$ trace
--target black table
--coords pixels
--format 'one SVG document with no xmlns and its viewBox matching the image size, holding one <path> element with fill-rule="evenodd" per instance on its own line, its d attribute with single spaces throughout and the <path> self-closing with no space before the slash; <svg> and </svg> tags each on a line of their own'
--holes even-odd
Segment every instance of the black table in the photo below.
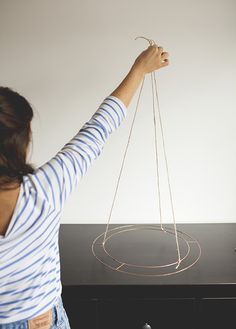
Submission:
<svg viewBox="0 0 236 329">
<path fill-rule="evenodd" d="M 177 225 L 178 230 L 184 231 L 197 239 L 201 246 L 202 252 L 200 259 L 194 266 L 187 270 L 177 274 L 165 277 L 140 277 L 118 272 L 110 269 L 98 261 L 94 256 L 91 249 L 92 243 L 96 237 L 105 231 L 106 225 L 102 224 L 61 224 L 59 240 L 61 259 L 61 268 L 63 289 L 62 294 L 63 302 L 69 318 L 72 329 L 88 328 L 99 329 L 112 329 L 133 328 L 141 329 L 146 323 L 150 325 L 151 329 L 164 328 L 200 329 L 217 328 L 236 328 L 235 314 L 236 310 L 236 224 L 181 224 Z M 120 235 L 118 242 L 114 239 L 113 252 L 128 261 L 132 259 L 136 261 L 146 258 L 148 247 L 137 249 L 137 241 L 150 241 L 150 231 L 142 231 L 142 240 L 139 232 L 133 233 L 128 236 Z M 108 228 L 114 228 L 121 225 L 112 225 Z M 122 243 L 122 239 L 126 239 L 126 243 Z"/>
</svg>

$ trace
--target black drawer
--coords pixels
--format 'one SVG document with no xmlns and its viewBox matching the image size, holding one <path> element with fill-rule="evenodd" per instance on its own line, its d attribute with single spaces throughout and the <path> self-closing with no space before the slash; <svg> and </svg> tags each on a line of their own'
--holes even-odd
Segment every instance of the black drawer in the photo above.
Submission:
<svg viewBox="0 0 236 329">
<path fill-rule="evenodd" d="M 68 294 L 64 293 L 62 293 L 62 298 L 64 306 L 65 309 L 69 320 L 71 329 L 81 329 L 79 328 L 97 329 L 98 327 L 98 315 L 97 311 L 98 307 L 97 306 L 98 304 L 96 300 L 84 300 L 86 299 L 81 300 L 78 298 L 74 299 Z"/>
<path fill-rule="evenodd" d="M 163 300 L 159 299 L 151 300 L 150 299 L 144 300 L 126 300 L 124 301 L 117 301 L 111 300 L 101 301 L 99 307 L 100 319 L 99 328 L 106 329 L 142 329 L 146 322 L 153 329 L 162 329 L 160 328 L 169 329 L 177 328 L 186 329 L 198 329 L 195 320 L 195 299 L 173 299 Z"/>
<path fill-rule="evenodd" d="M 232 298 L 233 299 L 218 299 L 201 299 L 199 308 L 200 322 L 200 328 L 212 328 L 216 329 L 220 328 L 229 329 L 235 329 L 236 327 L 235 312 L 236 314 L 236 299 Z"/>
</svg>

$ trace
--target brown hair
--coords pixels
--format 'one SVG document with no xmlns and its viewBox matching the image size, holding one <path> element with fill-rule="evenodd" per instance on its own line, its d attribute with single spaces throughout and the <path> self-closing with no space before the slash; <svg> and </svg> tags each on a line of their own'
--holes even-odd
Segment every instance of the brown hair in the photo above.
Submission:
<svg viewBox="0 0 236 329">
<path fill-rule="evenodd" d="M 22 96 L 8 87 L 0 87 L 0 190 L 7 189 L 6 186 L 13 183 L 21 183 L 23 180 L 23 176 L 28 173 L 33 173 L 34 169 L 32 165 L 26 163 L 27 148 L 31 138 L 31 130 L 30 123 L 33 117 L 33 111 L 29 102 Z"/>
</svg>

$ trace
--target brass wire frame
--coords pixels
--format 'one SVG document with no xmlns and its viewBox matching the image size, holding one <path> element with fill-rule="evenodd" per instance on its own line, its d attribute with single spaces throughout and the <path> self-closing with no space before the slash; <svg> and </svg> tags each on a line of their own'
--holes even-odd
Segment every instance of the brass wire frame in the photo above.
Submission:
<svg viewBox="0 0 236 329">
<path fill-rule="evenodd" d="M 92 252 L 96 259 L 109 268 L 113 270 L 135 276 L 152 277 L 158 277 L 169 276 L 175 274 L 180 273 L 190 268 L 197 263 L 201 256 L 201 248 L 199 242 L 194 238 L 188 234 L 178 230 L 178 232 L 181 236 L 179 237 L 187 244 L 187 252 L 185 256 L 181 258 L 181 262 L 188 259 L 187 258 L 191 252 L 191 248 L 195 248 L 196 255 L 190 262 L 190 263 L 180 269 L 173 265 L 178 264 L 178 261 L 171 263 L 163 265 L 138 265 L 125 262 L 119 260 L 108 253 L 102 241 L 105 232 L 96 237 L 92 244 Z M 116 234 L 128 231 L 131 229 L 126 229 L 128 226 L 129 228 L 133 227 L 132 230 L 148 229 L 157 230 L 171 234 L 175 234 L 173 229 L 169 228 L 164 231 L 160 228 L 157 227 L 161 225 L 146 225 L 143 227 L 138 227 L 134 224 L 135 225 L 126 225 L 117 227 L 109 230 L 107 233 L 117 230 L 121 229 L 122 231 L 111 234 L 106 240 L 106 241 Z M 128 268 L 157 269 L 157 270 L 168 267 L 174 266 L 174 268 L 168 272 L 164 273 L 146 274 L 148 273 L 137 273 L 122 269 L 120 269 L 125 266 Z M 106 255 L 114 261 L 118 263 L 117 267 L 111 265 L 103 259 Z M 97 248 L 104 253 L 101 258 L 98 254 Z M 183 237 L 186 236 L 186 238 Z"/>
<path fill-rule="evenodd" d="M 178 261 L 164 265 L 143 265 L 139 265 L 123 262 L 119 261 L 118 259 L 113 257 L 107 250 L 104 243 L 104 250 L 107 254 L 109 256 L 114 260 L 116 260 L 116 261 L 132 267 L 136 267 L 155 268 L 161 268 L 176 265 L 178 264 Z M 112 234 L 108 237 L 106 238 L 106 242 L 107 241 L 113 236 L 121 233 L 130 231 L 147 229 L 152 230 L 156 230 L 163 231 L 161 227 L 160 229 L 154 226 L 140 227 L 140 226 L 136 228 L 132 228 L 120 231 Z M 189 254 L 190 250 L 190 246 L 187 240 L 182 237 L 180 237 L 187 245 L 187 251 L 186 255 L 180 260 L 183 261 Z M 167 229 L 165 232 L 173 235 L 174 233 Z"/>
<path fill-rule="evenodd" d="M 103 264 L 114 270 L 125 273 L 138 276 L 167 276 L 181 272 L 193 266 L 199 259 L 201 255 L 201 247 L 197 240 L 182 231 L 177 230 L 176 225 L 173 202 L 167 159 L 165 148 L 164 137 L 158 96 L 155 72 L 151 73 L 153 103 L 153 114 L 155 134 L 155 146 L 157 170 L 157 179 L 158 193 L 160 217 L 160 225 L 156 224 L 153 226 L 146 225 L 142 227 L 134 227 L 137 225 L 129 225 L 121 226 L 117 228 L 108 230 L 112 213 L 123 169 L 128 148 L 134 124 L 141 95 L 145 79 L 143 79 L 139 94 L 135 112 L 123 159 L 111 208 L 108 221 L 105 232 L 98 236 L 92 243 L 92 251 L 95 257 Z M 177 255 L 177 261 L 173 263 L 169 263 L 164 265 L 156 265 L 146 266 L 122 262 L 112 256 L 107 250 L 105 246 L 107 240 L 111 239 L 114 235 L 129 231 L 139 230 L 144 229 L 158 230 L 162 232 L 175 235 Z M 163 147 L 166 167 L 172 212 L 174 229 L 169 228 L 167 229 L 163 227 L 162 219 L 161 204 L 159 180 L 158 158 L 157 145 L 156 120 L 155 109 L 154 88 L 158 105 L 158 111 L 161 130 Z M 160 269 L 170 267 L 175 265 L 175 271 L 164 273 L 155 274 L 135 273 L 119 269 L 123 267 L 143 268 L 147 269 L 151 268 Z M 96 243 L 101 248 L 104 253 L 114 261 L 118 262 L 120 265 L 116 268 L 111 266 L 98 257 L 95 250 Z M 178 270 L 179 267 L 184 260 L 186 260 L 189 255 L 191 250 L 191 246 L 197 247 L 198 253 L 196 259 L 193 259 L 191 263 Z M 185 242 L 188 250 L 185 256 L 181 258 L 179 244 L 179 238 Z M 152 39 L 148 39 L 144 37 L 136 37 L 135 40 L 139 38 L 145 39 L 149 42 L 150 46 L 157 45 Z M 116 232 L 107 237 L 108 233 L 119 228 L 123 228 L 120 232 Z M 98 243 L 98 239 L 103 237 L 103 241 Z M 191 239 L 188 240 L 182 236 L 186 236 Z"/>
</svg>

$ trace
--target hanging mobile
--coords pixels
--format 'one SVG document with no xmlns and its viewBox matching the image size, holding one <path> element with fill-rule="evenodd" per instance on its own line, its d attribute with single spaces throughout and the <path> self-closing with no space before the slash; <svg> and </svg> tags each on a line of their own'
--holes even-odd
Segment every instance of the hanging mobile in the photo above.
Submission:
<svg viewBox="0 0 236 329">
<path fill-rule="evenodd" d="M 153 119 L 155 134 L 155 148 L 156 162 L 157 176 L 158 198 L 159 204 L 160 224 L 148 225 L 124 225 L 110 229 L 109 228 L 111 218 L 125 161 L 139 104 L 140 98 L 143 88 L 145 77 L 142 82 L 138 98 L 135 112 L 130 131 L 120 171 L 110 212 L 108 222 L 106 226 L 106 231 L 97 237 L 92 244 L 92 251 L 95 257 L 103 264 L 113 270 L 132 275 L 139 276 L 167 276 L 179 273 L 192 267 L 199 259 L 201 255 L 201 247 L 197 240 L 189 235 L 177 229 L 176 224 L 171 187 L 169 173 L 162 123 L 158 96 L 155 72 L 151 72 L 152 93 L 153 107 Z M 164 264 L 142 265 L 126 262 L 120 258 L 115 257 L 107 249 L 106 243 L 109 239 L 111 241 L 112 237 L 125 232 L 137 231 L 139 230 L 156 230 L 174 237 L 175 239 L 176 249 L 173 253 L 177 251 L 176 256 L 176 261 L 167 262 Z M 163 223 L 162 214 L 160 189 L 159 170 L 157 146 L 156 112 L 155 107 L 155 95 L 158 106 L 158 118 L 159 118 L 166 169 L 173 221 L 173 228 L 169 227 L 164 227 Z M 148 41 L 151 46 L 156 44 L 153 40 L 143 37 L 137 37 L 134 39 L 142 38 Z M 183 244 L 182 250 L 180 253 L 180 242 Z"/>
</svg>

